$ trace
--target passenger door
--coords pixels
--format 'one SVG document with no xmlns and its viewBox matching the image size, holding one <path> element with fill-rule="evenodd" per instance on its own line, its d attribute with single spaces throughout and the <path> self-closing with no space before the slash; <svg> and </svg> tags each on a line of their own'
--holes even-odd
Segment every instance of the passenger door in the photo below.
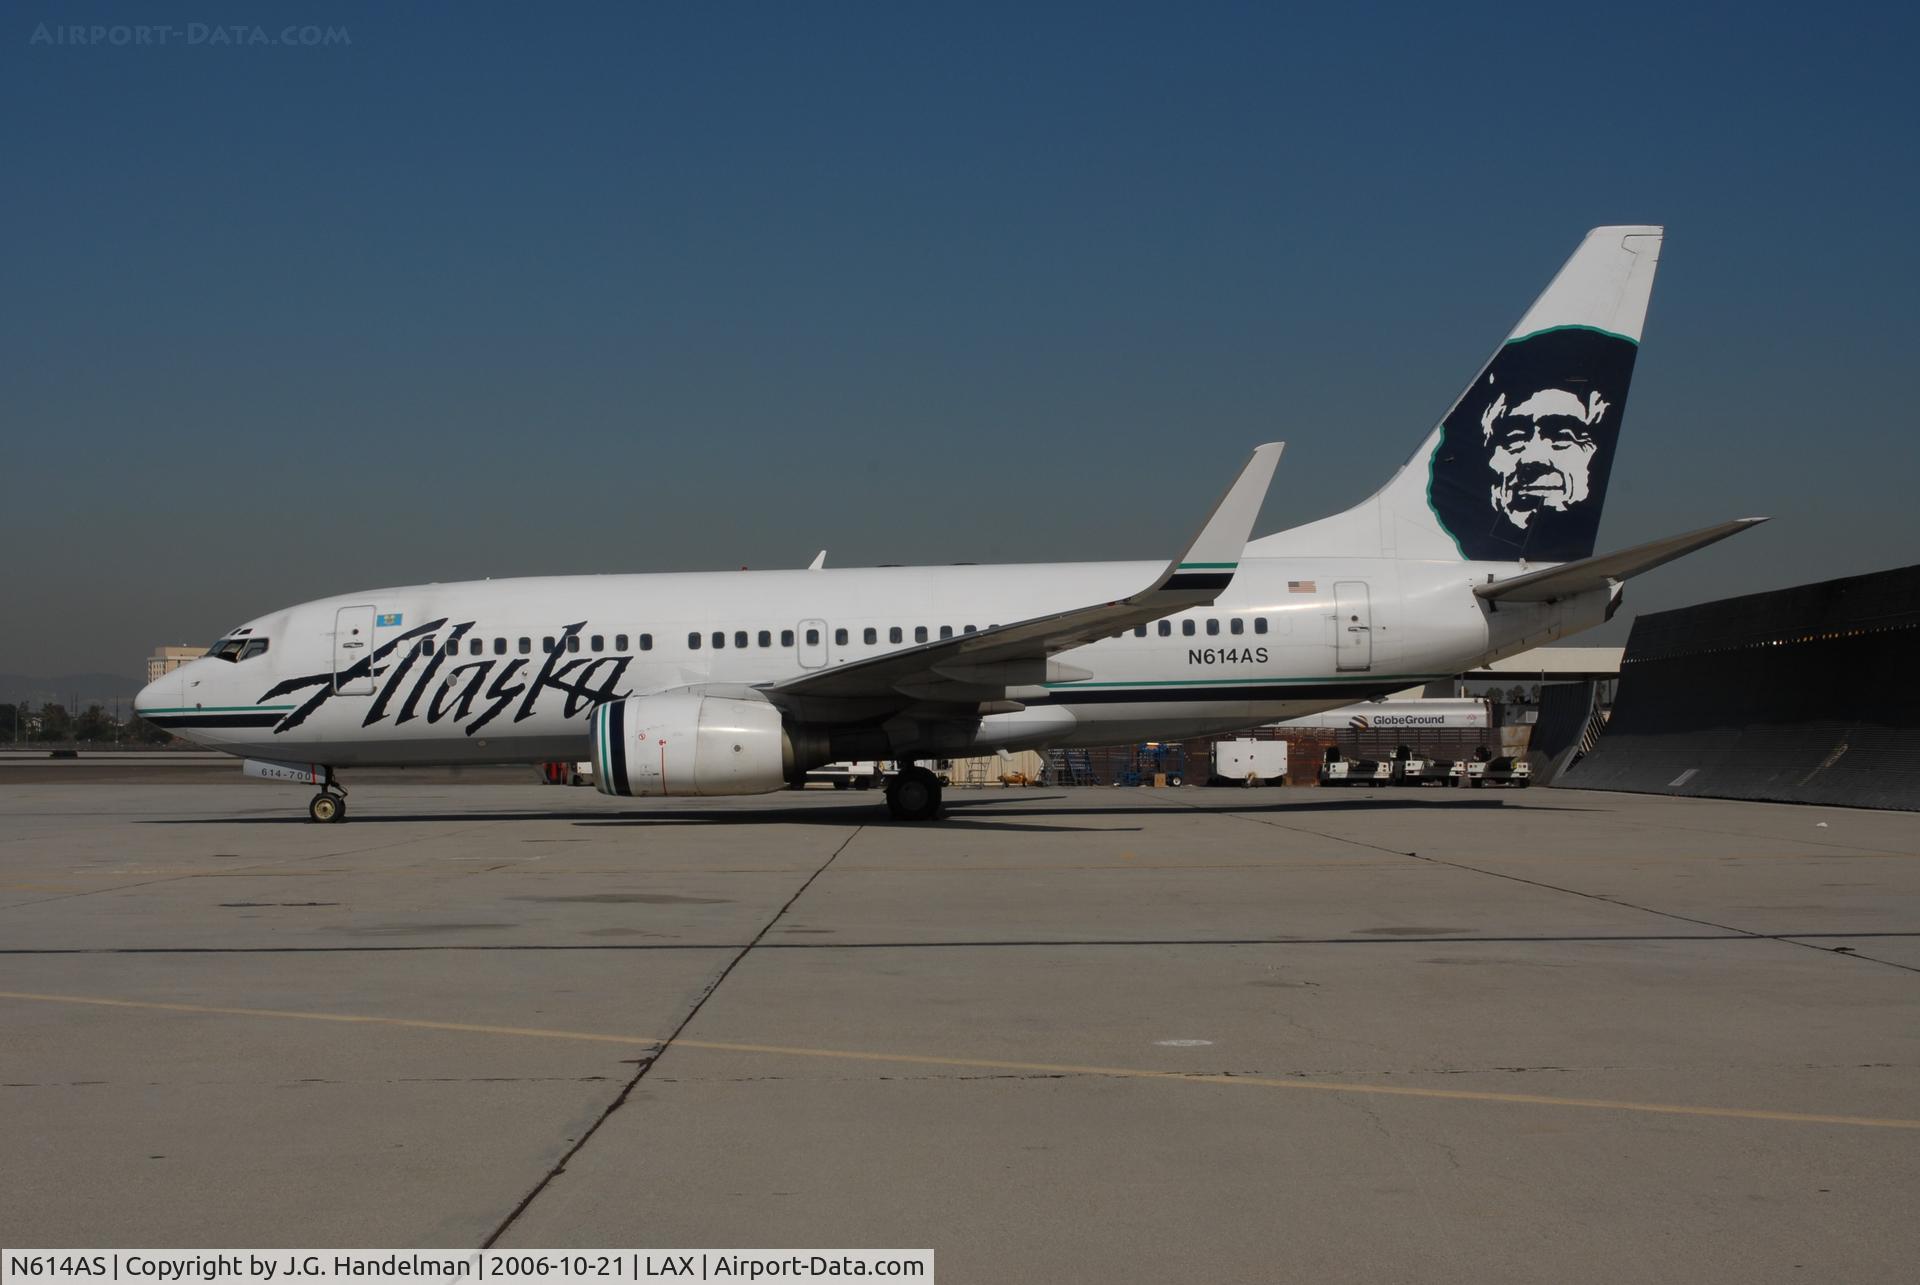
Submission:
<svg viewBox="0 0 1920 1285">
<path fill-rule="evenodd" d="M 1371 617 L 1369 588 L 1366 582 L 1348 581 L 1335 583 L 1336 606 L 1335 627 L 1336 670 L 1342 672 L 1370 670 L 1372 661 Z"/>
<path fill-rule="evenodd" d="M 826 621 L 819 619 L 807 619 L 798 622 L 796 644 L 798 664 L 803 668 L 810 669 L 823 667 L 828 661 Z"/>
<path fill-rule="evenodd" d="M 357 664 L 370 658 L 374 649 L 374 631 L 375 609 L 373 605 L 357 605 L 337 609 L 333 648 L 334 689 L 339 695 L 370 695 L 375 690 L 371 663 L 352 677 L 347 676 Z"/>
</svg>

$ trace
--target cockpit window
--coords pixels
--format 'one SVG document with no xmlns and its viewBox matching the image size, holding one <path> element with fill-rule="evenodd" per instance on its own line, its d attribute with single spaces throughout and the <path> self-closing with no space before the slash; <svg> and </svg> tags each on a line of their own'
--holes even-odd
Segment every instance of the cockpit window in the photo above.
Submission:
<svg viewBox="0 0 1920 1285">
<path fill-rule="evenodd" d="M 269 640 L 264 637 L 251 637 L 237 635 L 218 640 L 208 651 L 208 657 L 235 663 L 263 654 L 268 650 Z"/>
</svg>

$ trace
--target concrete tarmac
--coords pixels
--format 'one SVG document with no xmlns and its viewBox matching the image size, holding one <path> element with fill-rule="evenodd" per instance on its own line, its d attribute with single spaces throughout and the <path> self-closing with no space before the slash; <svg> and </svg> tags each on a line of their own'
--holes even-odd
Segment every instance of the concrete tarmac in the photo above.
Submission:
<svg viewBox="0 0 1920 1285">
<path fill-rule="evenodd" d="M 942 824 L 890 824 L 875 795 L 813 791 L 742 800 L 619 801 L 578 789 L 423 778 L 355 785 L 347 825 L 307 824 L 303 790 L 258 783 L 149 783 L 67 778 L 0 783 L 0 1237 L 5 1246 L 933 1246 L 943 1281 L 1912 1281 L 1920 1244 L 1920 815 L 1551 791 L 952 790 Z"/>
</svg>

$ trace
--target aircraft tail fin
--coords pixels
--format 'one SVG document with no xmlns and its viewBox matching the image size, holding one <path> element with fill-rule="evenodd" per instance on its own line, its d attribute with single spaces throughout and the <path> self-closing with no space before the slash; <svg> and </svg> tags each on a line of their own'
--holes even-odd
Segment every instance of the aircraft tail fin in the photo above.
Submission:
<svg viewBox="0 0 1920 1285">
<path fill-rule="evenodd" d="M 1662 227 L 1637 225 L 1594 228 L 1586 237 L 1407 464 L 1373 498 L 1340 515 L 1252 543 L 1249 556 L 1364 549 L 1391 556 L 1506 562 L 1568 562 L 1592 556 L 1663 236 Z"/>
</svg>

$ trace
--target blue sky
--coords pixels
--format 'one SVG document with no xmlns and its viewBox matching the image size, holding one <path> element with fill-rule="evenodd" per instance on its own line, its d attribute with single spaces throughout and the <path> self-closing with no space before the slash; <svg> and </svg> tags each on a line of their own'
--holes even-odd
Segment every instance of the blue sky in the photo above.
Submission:
<svg viewBox="0 0 1920 1285">
<path fill-rule="evenodd" d="M 135 671 L 155 643 L 196 640 L 289 601 L 380 585 L 520 573 L 801 565 L 824 545 L 834 564 L 1159 556 L 1173 551 L 1255 441 L 1289 440 L 1262 530 L 1303 522 L 1362 498 L 1405 458 L 1590 225 L 1661 221 L 1670 231 L 1600 537 L 1604 549 L 1755 512 L 1775 523 L 1633 584 L 1629 607 L 1646 610 L 1915 561 L 1916 160 L 1912 9 L 1799 6 L 1052 6 L 573 6 L 558 17 L 518 6 L 187 5 L 25 5 L 0 26 L 4 399 L 0 672 Z M 343 28 L 347 44 L 284 47 L 192 40 L 193 26 Z M 38 28 L 140 22 L 173 27 L 168 45 L 47 44 Z"/>
</svg>

